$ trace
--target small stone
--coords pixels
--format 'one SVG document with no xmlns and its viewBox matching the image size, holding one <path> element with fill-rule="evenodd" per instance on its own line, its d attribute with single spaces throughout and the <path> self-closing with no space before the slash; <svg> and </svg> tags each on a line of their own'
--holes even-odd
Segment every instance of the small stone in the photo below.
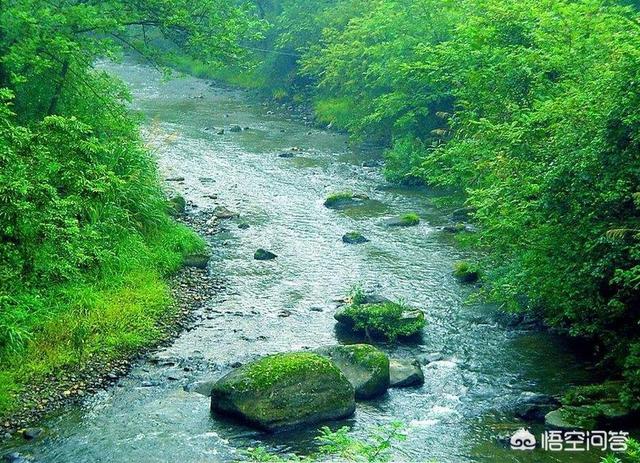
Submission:
<svg viewBox="0 0 640 463">
<path fill-rule="evenodd" d="M 22 433 L 23 438 L 27 440 L 32 440 L 39 436 L 42 432 L 42 428 L 26 428 Z"/>
<path fill-rule="evenodd" d="M 353 232 L 349 232 L 342 236 L 342 241 L 347 244 L 362 244 L 370 241 L 360 233 L 355 231 Z"/>
<path fill-rule="evenodd" d="M 181 182 L 185 181 L 185 177 L 179 176 L 175 177 L 170 177 L 166 178 L 166 181 L 171 182 Z"/>
<path fill-rule="evenodd" d="M 261 248 L 257 250 L 256 250 L 254 254 L 254 259 L 257 260 L 263 261 L 270 260 L 277 258 L 277 255 L 271 252 Z"/>
<path fill-rule="evenodd" d="M 243 229 L 243 230 L 251 228 L 250 227 L 250 225 L 248 223 L 244 222 L 242 224 L 241 222 L 238 226 L 239 229 Z"/>
</svg>

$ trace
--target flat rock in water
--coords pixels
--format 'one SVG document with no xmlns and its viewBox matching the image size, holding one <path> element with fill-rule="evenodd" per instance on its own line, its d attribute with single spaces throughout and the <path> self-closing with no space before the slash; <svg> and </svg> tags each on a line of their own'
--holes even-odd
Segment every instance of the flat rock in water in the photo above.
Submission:
<svg viewBox="0 0 640 463">
<path fill-rule="evenodd" d="M 257 260 L 263 261 L 270 260 L 277 258 L 277 255 L 267 250 L 261 248 L 257 250 L 256 250 L 254 254 L 254 259 Z"/>
<path fill-rule="evenodd" d="M 559 408 L 561 409 L 554 410 L 550 412 L 545 415 L 545 426 L 552 429 L 563 430 L 567 431 L 576 430 L 583 430 L 586 428 L 584 426 L 573 421 L 570 416 L 569 411 L 565 408 Z"/>
<path fill-rule="evenodd" d="M 389 368 L 390 374 L 390 387 L 399 388 L 403 387 L 418 386 L 424 384 L 424 374 L 417 359 L 390 359 L 390 364 Z"/>
<path fill-rule="evenodd" d="M 197 381 L 199 382 L 192 383 L 183 387 L 186 392 L 192 392 L 200 394 L 206 397 L 211 397 L 211 392 L 215 384 L 215 381 Z"/>
<path fill-rule="evenodd" d="M 223 206 L 218 206 L 214 209 L 213 214 L 217 219 L 227 219 L 237 217 L 239 216 L 239 214 L 235 212 L 230 211 L 230 210 Z"/>
<path fill-rule="evenodd" d="M 384 393 L 389 388 L 389 359 L 384 353 L 373 346 L 366 344 L 356 344 L 343 346 L 333 346 L 317 349 L 315 352 L 328 358 L 342 371 L 354 388 L 356 399 L 371 399 Z"/>
<path fill-rule="evenodd" d="M 355 399 L 353 387 L 338 367 L 325 357 L 310 352 L 297 352 L 271 355 L 242 366 L 223 377 L 213 387 L 211 397 L 211 411 L 224 416 L 236 417 L 249 424 L 264 430 L 273 431 L 285 430 L 333 419 L 346 418 L 355 412 Z"/>
</svg>

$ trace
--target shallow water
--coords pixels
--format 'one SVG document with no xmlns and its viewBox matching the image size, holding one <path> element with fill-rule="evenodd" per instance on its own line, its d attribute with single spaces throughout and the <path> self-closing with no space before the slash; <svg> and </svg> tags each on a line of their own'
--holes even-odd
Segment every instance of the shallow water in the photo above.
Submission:
<svg viewBox="0 0 640 463">
<path fill-rule="evenodd" d="M 145 136 L 156 150 L 162 175 L 186 177 L 184 184 L 174 186 L 200 209 L 222 204 L 241 214 L 241 219 L 226 222 L 226 231 L 211 239 L 214 254 L 209 271 L 225 276 L 227 291 L 207 303 L 214 312 L 159 355 L 196 362 L 199 367 L 187 372 L 177 366 L 142 363 L 116 387 L 101 393 L 86 402 L 47 419 L 45 438 L 15 448 L 45 462 L 179 462 L 229 461 L 238 457 L 238 449 L 262 444 L 278 451 L 310 452 L 316 431 L 268 435 L 210 417 L 208 398 L 182 390 L 191 381 L 221 377 L 235 361 L 245 362 L 261 354 L 308 348 L 349 340 L 335 329 L 333 299 L 344 295 L 356 283 L 393 299 L 403 299 L 425 310 L 429 323 L 418 345 L 381 346 L 396 357 L 442 353 L 442 359 L 424 366 L 426 383 L 418 389 L 394 389 L 381 399 L 359 403 L 355 416 L 346 422 L 357 435 L 374 426 L 400 419 L 407 424 L 408 438 L 396 458 L 408 461 L 469 462 L 596 462 L 600 455 L 508 451 L 496 441 L 524 425 L 504 412 L 523 390 L 559 394 L 570 384 L 589 381 L 582 362 L 561 339 L 545 333 L 508 329 L 493 320 L 491 307 L 466 303 L 472 289 L 460 285 L 451 275 L 452 264 L 465 256 L 437 228 L 448 220 L 434 205 L 435 193 L 387 186 L 379 168 L 361 167 L 362 161 L 380 155 L 370 150 L 351 150 L 344 135 L 312 128 L 282 115 L 271 115 L 242 92 L 212 86 L 200 79 L 185 78 L 162 82 L 160 74 L 142 65 L 124 64 L 109 67 L 131 84 L 135 106 L 148 120 Z M 351 190 L 367 194 L 375 201 L 366 206 L 343 211 L 328 210 L 322 203 L 329 192 Z M 424 218 L 419 226 L 405 229 L 388 229 L 383 224 L 385 218 L 414 210 Z M 372 241 L 356 246 L 341 243 L 342 234 L 357 229 Z M 259 246 L 275 252 L 279 257 L 273 262 L 256 262 L 252 255 Z M 277 156 L 293 147 L 301 148 L 291 160 Z M 251 129 L 236 133 L 227 131 L 234 123 Z M 236 228 L 240 220 L 252 225 L 247 231 Z M 213 128 L 227 127 L 226 135 L 217 135 Z M 277 316 L 284 308 L 292 313 L 287 317 Z M 216 202 L 204 196 L 218 194 Z"/>
</svg>

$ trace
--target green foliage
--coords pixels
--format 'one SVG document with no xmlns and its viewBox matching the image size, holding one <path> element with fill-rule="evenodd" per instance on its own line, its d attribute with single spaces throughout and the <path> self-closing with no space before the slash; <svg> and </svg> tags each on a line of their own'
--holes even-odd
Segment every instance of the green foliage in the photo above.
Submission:
<svg viewBox="0 0 640 463">
<path fill-rule="evenodd" d="M 277 85 L 309 95 L 323 121 L 336 121 L 355 136 L 388 142 L 386 176 L 395 181 L 420 179 L 426 183 L 465 191 L 479 229 L 472 239 L 484 252 L 484 295 L 509 310 L 524 310 L 542 314 L 547 324 L 576 336 L 588 338 L 613 371 L 623 370 L 627 384 L 623 393 L 627 405 L 640 404 L 640 233 L 640 91 L 640 34 L 638 9 L 599 0 L 545 0 L 540 2 L 493 0 L 377 0 L 365 3 L 348 0 L 337 0 L 308 3 L 285 0 L 270 2 L 263 16 L 273 24 L 263 43 L 300 56 L 264 59 L 263 68 L 285 77 Z"/>
<path fill-rule="evenodd" d="M 202 250 L 203 242 L 190 231 L 168 219 L 168 204 L 159 184 L 154 160 L 139 137 L 138 123 L 127 111 L 129 96 L 122 82 L 93 67 L 96 61 L 118 57 L 123 47 L 153 59 L 161 49 L 171 48 L 218 63 L 240 57 L 239 36 L 253 37 L 256 21 L 249 18 L 246 7 L 218 0 L 96 1 L 0 0 L 0 371 L 0 416 L 10 412 L 17 404 L 14 397 L 26 383 L 39 381 L 50 372 L 81 367 L 90 357 L 107 360 L 134 352 L 162 337 L 162 323 L 175 312 L 163 277 L 180 267 L 184 255 Z"/>
<path fill-rule="evenodd" d="M 615 454 L 610 454 L 605 457 L 601 458 L 601 463 L 640 463 L 640 443 L 636 440 L 631 438 L 627 440 L 627 451 L 621 455 L 617 453 Z"/>
<path fill-rule="evenodd" d="M 418 214 L 414 213 L 406 213 L 408 214 L 403 214 L 400 218 L 401 221 L 404 226 L 414 226 L 420 223 L 420 218 Z"/>
<path fill-rule="evenodd" d="M 458 279 L 463 282 L 469 282 L 467 283 L 475 282 L 479 277 L 479 269 L 477 265 L 465 261 L 455 262 L 454 266 L 453 275 Z"/>
<path fill-rule="evenodd" d="M 622 384 L 618 381 L 611 381 L 600 384 L 582 386 L 577 386 L 570 389 L 566 392 L 562 399 L 562 404 L 575 406 L 592 404 L 596 402 L 614 402 L 619 400 L 619 394 Z"/>
<path fill-rule="evenodd" d="M 341 427 L 336 432 L 325 426 L 320 429 L 320 434 L 316 439 L 319 445 L 317 453 L 306 457 L 302 457 L 295 454 L 277 455 L 270 452 L 263 447 L 248 449 L 244 454 L 247 460 L 257 462 L 306 462 L 323 461 L 337 459 L 341 461 L 378 463 L 391 461 L 395 452 L 399 451 L 397 444 L 406 440 L 405 427 L 401 422 L 392 422 L 391 424 L 372 429 L 367 437 L 363 439 L 356 438 L 350 435 L 349 427 Z"/>
<path fill-rule="evenodd" d="M 409 319 L 405 319 L 403 315 L 412 309 L 403 303 L 388 302 L 371 304 L 365 303 L 357 303 L 352 300 L 351 304 L 344 311 L 345 316 L 353 320 L 355 329 L 370 334 L 382 336 L 393 342 L 400 337 L 408 337 L 420 332 L 426 324 L 423 316 Z"/>
</svg>

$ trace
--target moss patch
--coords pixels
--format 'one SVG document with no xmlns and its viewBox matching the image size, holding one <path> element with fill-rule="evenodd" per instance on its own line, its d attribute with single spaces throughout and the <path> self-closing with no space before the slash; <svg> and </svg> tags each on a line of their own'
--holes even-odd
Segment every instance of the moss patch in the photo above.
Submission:
<svg viewBox="0 0 640 463">
<path fill-rule="evenodd" d="M 480 277 L 480 273 L 478 267 L 475 265 L 465 261 L 461 261 L 454 264 L 453 275 L 460 281 L 464 283 L 473 283 L 477 281 Z"/>
<path fill-rule="evenodd" d="M 325 207 L 330 208 L 338 208 L 345 207 L 356 204 L 365 200 L 369 199 L 367 195 L 354 193 L 349 191 L 344 191 L 342 192 L 338 192 L 331 194 L 326 198 L 324 203 Z"/>
<path fill-rule="evenodd" d="M 339 370 L 327 359 L 319 355 L 312 353 L 298 352 L 300 353 L 289 353 L 269 355 L 247 365 L 244 370 L 240 370 L 244 377 L 240 384 L 240 390 L 245 391 L 263 391 L 268 389 L 281 382 L 286 381 L 294 377 L 302 377 L 317 372 L 324 371 L 335 372 L 336 377 L 340 376 Z"/>
<path fill-rule="evenodd" d="M 401 303 L 387 302 L 374 304 L 363 304 L 353 303 L 344 309 L 341 315 L 345 319 L 350 320 L 353 328 L 373 335 L 378 335 L 393 341 L 400 337 L 407 337 L 418 333 L 423 329 L 426 324 L 423 312 L 408 307 Z"/>
<path fill-rule="evenodd" d="M 400 219 L 404 227 L 405 226 L 414 226 L 419 224 L 420 222 L 420 217 L 415 213 L 409 213 L 402 215 Z"/>
</svg>

